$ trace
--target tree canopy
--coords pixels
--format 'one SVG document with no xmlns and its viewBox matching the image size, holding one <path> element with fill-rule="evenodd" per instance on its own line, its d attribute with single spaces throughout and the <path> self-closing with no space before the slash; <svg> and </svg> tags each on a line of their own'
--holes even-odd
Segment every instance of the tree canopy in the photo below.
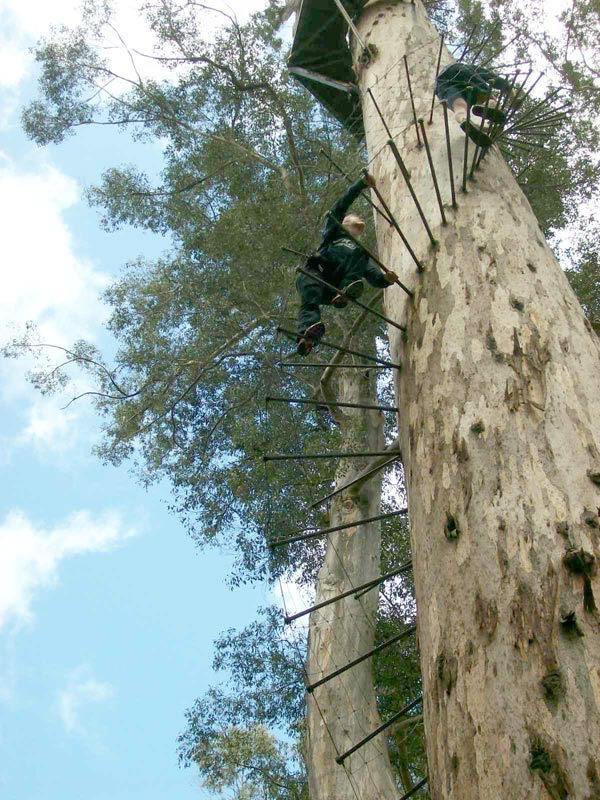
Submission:
<svg viewBox="0 0 600 800">
<path fill-rule="evenodd" d="M 283 244 L 308 253 L 315 247 L 324 212 L 345 185 L 323 150 L 354 178 L 364 164 L 363 146 L 328 117 L 286 73 L 287 44 L 277 30 L 282 4 L 274 2 L 243 25 L 226 12 L 218 12 L 221 25 L 204 27 L 215 11 L 193 0 L 165 0 L 144 10 L 155 39 L 153 53 L 140 53 L 121 38 L 132 69 L 120 76 L 102 46 L 104 35 L 115 32 L 109 3 L 88 1 L 79 27 L 59 30 L 36 48 L 40 97 L 23 112 L 25 130 L 37 144 L 59 143 L 86 125 L 114 126 L 138 140 L 161 143 L 161 167 L 152 175 L 131 164 L 113 166 L 87 194 L 108 231 L 129 224 L 169 236 L 161 259 L 130 262 L 103 297 L 111 310 L 109 328 L 119 347 L 111 363 L 88 343 L 78 342 L 65 355 L 86 371 L 105 435 L 97 453 L 110 464 L 129 460 L 146 484 L 166 477 L 172 490 L 172 508 L 199 545 L 225 547 L 238 555 L 231 583 L 284 578 L 312 586 L 324 549 L 319 539 L 271 550 L 267 541 L 323 521 L 309 504 L 331 486 L 331 466 L 323 462 L 283 463 L 274 474 L 261 461 L 269 450 L 335 451 L 339 435 L 331 419 L 301 409 L 264 407 L 266 395 L 308 396 L 315 391 L 318 371 L 281 369 L 278 364 L 291 347 L 275 330 L 277 322 L 294 327 L 294 260 L 280 251 Z M 592 320 L 599 321 L 597 226 L 579 224 L 581 206 L 597 200 L 598 170 L 598 10 L 593 2 L 575 0 L 558 33 L 536 27 L 535 2 L 527 13 L 510 0 L 488 2 L 429 3 L 431 15 L 460 54 L 493 57 L 509 37 L 519 36 L 504 55 L 523 65 L 534 48 L 537 69 L 546 70 L 545 92 L 561 87 L 573 104 L 554 138 L 535 148 L 507 142 L 506 156 L 539 217 L 540 224 L 562 249 L 571 280 Z M 230 788 L 236 798 L 304 796 L 302 771 L 287 745 L 275 742 L 266 727 L 302 737 L 302 658 L 272 607 L 244 632 L 228 631 L 217 643 L 216 670 L 226 669 L 236 692 L 214 687 L 189 710 L 187 731 L 179 738 L 182 763 L 197 763 L 212 792 Z M 403 669 L 384 654 L 375 661 L 375 679 L 382 712 L 388 716 L 419 693 L 418 663 L 414 647 L 406 645 Z M 414 616 L 410 580 L 394 583 L 382 600 L 378 636 L 382 641 Z M 390 522 L 384 531 L 384 572 L 409 557 L 406 527 Z M 418 736 L 405 740 L 399 731 L 392 759 L 399 770 L 422 766 L 423 750 Z M 382 326 L 370 320 L 360 335 L 365 348 L 385 345 Z M 63 388 L 69 376 L 64 369 L 34 376 L 42 389 Z M 326 317 L 335 338 L 342 339 L 356 317 L 352 313 Z M 6 353 L 37 344 L 31 330 Z M 570 230 L 568 247 L 558 234 Z M 380 397 L 390 390 L 379 380 Z"/>
</svg>

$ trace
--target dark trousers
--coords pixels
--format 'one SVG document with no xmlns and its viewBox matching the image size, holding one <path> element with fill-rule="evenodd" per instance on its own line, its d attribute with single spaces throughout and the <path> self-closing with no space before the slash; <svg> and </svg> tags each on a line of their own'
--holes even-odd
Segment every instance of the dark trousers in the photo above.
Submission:
<svg viewBox="0 0 600 800">
<path fill-rule="evenodd" d="M 302 335 L 307 328 L 321 319 L 320 305 L 330 305 L 335 293 L 324 286 L 315 279 L 299 273 L 296 280 L 296 288 L 300 296 L 301 300 L 297 329 L 299 335 Z M 323 277 L 327 282 L 342 289 L 351 283 L 361 278 L 363 273 L 362 264 L 358 262 L 350 265 L 342 273 L 342 277 L 331 278 Z M 320 273 L 316 270 L 315 275 L 320 278 Z"/>
<path fill-rule="evenodd" d="M 458 62 L 443 69 L 436 81 L 436 93 L 439 98 L 447 101 L 448 107 L 452 110 L 456 99 L 461 96 L 470 105 L 484 102 L 494 89 L 499 90 L 509 89 L 510 85 L 509 81 L 497 75 L 490 70 L 465 63 Z"/>
</svg>

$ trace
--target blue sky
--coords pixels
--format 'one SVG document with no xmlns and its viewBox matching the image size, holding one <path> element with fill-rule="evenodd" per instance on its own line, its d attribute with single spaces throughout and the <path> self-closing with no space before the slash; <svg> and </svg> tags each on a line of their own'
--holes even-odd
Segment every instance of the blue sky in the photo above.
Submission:
<svg viewBox="0 0 600 800">
<path fill-rule="evenodd" d="M 230 562 L 228 555 L 197 551 L 177 521 L 165 508 L 166 486 L 144 491 L 125 470 L 103 467 L 89 452 L 98 438 L 98 424 L 85 401 L 62 411 L 66 398 L 41 398 L 25 383 L 23 362 L 0 362 L 0 738 L 0 796 L 5 800 L 162 800 L 206 797 L 194 772 L 176 767 L 176 737 L 184 725 L 183 711 L 216 679 L 211 673 L 212 641 L 226 627 L 242 627 L 253 619 L 256 607 L 271 600 L 265 587 L 231 591 L 224 585 Z M 100 231 L 96 212 L 87 208 L 82 192 L 112 163 L 116 149 L 122 162 L 139 158 L 127 139 L 107 141 L 105 132 L 88 131 L 61 146 L 39 149 L 25 138 L 19 127 L 19 108 L 35 95 L 35 67 L 26 49 L 53 24 L 77 20 L 71 0 L 0 0 L 0 195 L 3 250 L 3 292 L 0 300 L 1 340 L 10 335 L 10 325 L 35 319 L 47 340 L 67 344 L 82 336 L 108 348 L 112 345 L 101 329 L 106 312 L 98 300 L 99 292 L 126 261 L 140 254 L 159 254 L 165 242 L 132 230 L 109 234 Z M 144 35 L 128 0 L 118 3 L 122 30 Z M 149 145 L 142 157 L 154 164 L 160 153 Z"/>
</svg>

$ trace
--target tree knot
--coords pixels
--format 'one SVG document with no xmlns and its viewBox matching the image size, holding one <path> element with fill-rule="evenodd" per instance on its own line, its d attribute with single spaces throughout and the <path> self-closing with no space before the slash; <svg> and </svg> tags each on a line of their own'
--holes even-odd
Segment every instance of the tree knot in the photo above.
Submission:
<svg viewBox="0 0 600 800">
<path fill-rule="evenodd" d="M 572 574 L 583 577 L 584 581 L 584 607 L 587 612 L 591 613 L 595 613 L 597 609 L 593 592 L 591 580 L 596 573 L 597 569 L 595 556 L 582 548 L 578 550 L 574 549 L 569 549 L 563 558 L 563 562 L 567 568 Z"/>
<path fill-rule="evenodd" d="M 591 553 L 587 552 L 583 548 L 578 550 L 573 548 L 568 550 L 564 556 L 563 561 L 566 566 L 573 574 L 582 575 L 591 575 L 595 573 L 595 556 Z"/>
<path fill-rule="evenodd" d="M 447 514 L 447 518 L 445 528 L 445 535 L 448 541 L 454 541 L 459 538 L 460 532 L 457 522 L 455 518 L 452 514 Z"/>
<path fill-rule="evenodd" d="M 575 637 L 583 637 L 584 634 L 579 625 L 577 620 L 575 610 L 561 615 L 560 623 L 563 632 L 566 636 L 574 638 Z"/>
<path fill-rule="evenodd" d="M 600 471 L 596 470 L 589 470 L 588 469 L 587 474 L 589 478 L 595 485 L 600 486 Z"/>
<path fill-rule="evenodd" d="M 438 678 L 447 695 L 450 695 L 453 687 L 456 683 L 458 672 L 458 659 L 454 656 L 446 656 L 443 652 L 438 656 L 437 663 L 437 670 Z"/>
<path fill-rule="evenodd" d="M 530 769 L 534 771 L 539 771 L 545 773 L 549 773 L 552 768 L 552 763 L 550 757 L 544 748 L 542 744 L 538 742 L 533 745 L 530 752 L 531 757 L 530 764 Z"/>
<path fill-rule="evenodd" d="M 530 769 L 538 774 L 549 796 L 553 800 L 566 800 L 571 796 L 571 792 L 565 772 L 561 765 L 564 758 L 551 757 L 543 743 L 539 738 L 535 738 L 532 743 L 530 753 Z"/>
<path fill-rule="evenodd" d="M 561 670 L 557 669 L 544 676 L 542 680 L 542 686 L 546 700 L 552 702 L 556 702 L 565 694 L 565 689 Z"/>
</svg>

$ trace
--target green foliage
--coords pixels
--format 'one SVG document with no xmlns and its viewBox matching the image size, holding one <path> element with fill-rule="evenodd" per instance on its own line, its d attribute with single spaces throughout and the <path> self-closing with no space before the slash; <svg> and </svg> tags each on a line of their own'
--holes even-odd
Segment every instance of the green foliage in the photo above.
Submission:
<svg viewBox="0 0 600 800">
<path fill-rule="evenodd" d="M 229 788 L 234 797 L 305 797 L 307 790 L 300 744 L 302 740 L 304 705 L 303 659 L 306 646 L 293 641 L 285 630 L 280 610 L 276 606 L 259 610 L 259 619 L 241 631 L 228 630 L 215 643 L 214 669 L 227 675 L 225 684 L 210 688 L 186 713 L 187 728 L 178 738 L 179 759 L 182 766 L 198 765 L 207 789 L 214 792 Z M 268 730 L 284 731 L 287 739 L 278 741 Z M 237 794 L 242 791 L 256 794 Z"/>
<path fill-rule="evenodd" d="M 550 236 L 566 226 L 575 224 L 579 217 L 581 203 L 596 198 L 600 175 L 600 165 L 597 155 L 600 142 L 598 120 L 600 107 L 598 31 L 600 27 L 600 11 L 597 4 L 586 0 L 574 0 L 569 10 L 562 13 L 556 25 L 549 24 L 549 10 L 544 0 L 533 0 L 525 7 L 514 0 L 495 0 L 486 4 L 488 14 L 492 14 L 501 21 L 505 37 L 513 41 L 513 46 L 503 54 L 502 60 L 522 62 L 516 65 L 523 75 L 530 69 L 544 74 L 533 98 L 529 98 L 523 109 L 525 113 L 539 98 L 540 90 L 548 95 L 557 88 L 562 93 L 553 100 L 550 108 L 540 108 L 538 113 L 545 112 L 566 102 L 570 103 L 564 121 L 553 133 L 542 125 L 538 136 L 531 129 L 521 134 L 517 144 L 511 147 L 507 157 L 537 215 L 544 232 Z M 534 147 L 528 153 L 522 146 Z"/>
<path fill-rule="evenodd" d="M 164 142 L 162 170 L 152 177 L 133 165 L 110 168 L 88 198 L 101 209 L 106 229 L 132 224 L 170 237 L 173 249 L 154 264 L 135 262 L 105 294 L 112 311 L 110 328 L 120 346 L 112 370 L 95 353 L 81 364 L 96 367 L 97 406 L 105 421 L 106 439 L 97 451 L 110 463 L 132 458 L 145 482 L 167 478 L 174 489 L 173 506 L 199 543 L 234 546 L 240 555 L 233 581 L 262 578 L 285 569 L 285 558 L 264 549 L 265 536 L 278 536 L 311 521 L 307 501 L 327 486 L 331 473 L 328 463 L 262 467 L 262 456 L 269 448 L 323 450 L 338 444 L 335 426 L 323 430 L 311 413 L 271 409 L 267 418 L 262 399 L 268 394 L 304 395 L 313 391 L 311 374 L 284 373 L 273 366 L 288 349 L 273 329 L 277 321 L 292 325 L 294 316 L 293 263 L 279 250 L 283 242 L 309 252 L 316 243 L 321 214 L 344 183 L 336 183 L 319 151 L 323 145 L 352 173 L 360 164 L 354 143 L 316 110 L 308 95 L 291 82 L 285 71 L 285 52 L 273 26 L 278 10 L 276 3 L 241 27 L 230 18 L 210 43 L 203 38 L 201 17 L 195 5 L 173 0 L 147 10 L 157 41 L 152 57 L 168 77 L 148 79 L 136 74 L 119 78 L 98 51 L 103 27 L 112 23 L 108 5 L 88 3 L 83 24 L 73 31 L 62 29 L 35 54 L 42 68 L 39 100 L 25 112 L 26 130 L 39 142 L 58 141 L 83 124 L 114 124 L 130 130 L 134 137 Z M 582 197 L 591 198 L 597 175 L 590 155 L 596 144 L 596 129 L 572 125 L 553 150 L 539 154 L 512 153 L 512 163 L 547 232 L 565 225 Z M 496 52 L 509 22 L 479 2 L 460 0 L 453 20 L 447 8 L 436 8 L 449 32 L 463 32 L 473 54 L 489 57 Z M 306 557 L 306 581 L 312 580 L 319 557 L 319 546 L 297 546 L 291 555 Z M 343 332 L 349 316 L 329 313 L 325 320 Z M 270 502 L 273 479 L 279 487 L 277 509 Z M 566 180 L 574 162 L 578 164 L 577 181 Z M 367 347 L 377 329 L 372 326 L 363 339 Z M 58 370 L 53 379 L 64 383 L 64 373 Z"/>
<path fill-rule="evenodd" d="M 420 666 L 416 643 L 416 636 L 413 635 L 384 650 L 373 658 L 373 673 L 379 711 L 383 720 L 387 720 L 401 709 L 415 700 L 421 692 Z M 416 622 L 416 609 L 411 571 L 382 585 L 376 645 L 390 638 Z M 421 709 L 417 708 L 410 713 L 417 716 L 414 725 L 408 725 L 406 719 L 391 727 L 388 736 L 388 744 L 392 765 L 401 781 L 406 770 L 420 776 L 427 772 L 422 722 L 420 718 Z M 411 556 L 408 523 L 406 517 L 396 517 L 386 522 L 382 529 L 382 571 L 387 572 L 410 560 Z M 404 500 L 393 493 L 384 500 L 384 509 L 392 510 L 402 505 Z M 390 485 L 394 486 L 394 478 L 389 476 Z"/>
<path fill-rule="evenodd" d="M 304 711 L 303 654 L 301 646 L 288 637 L 280 611 L 276 606 L 259 610 L 259 619 L 241 631 L 230 630 L 221 635 L 215 643 L 215 655 L 213 666 L 216 672 L 223 672 L 227 677 L 225 684 L 213 687 L 186 712 L 187 729 L 179 738 L 179 758 L 184 766 L 194 761 L 198 744 L 210 742 L 223 727 L 239 725 L 247 727 L 257 723 L 282 730 L 289 736 L 297 737 L 301 731 Z"/>
<path fill-rule="evenodd" d="M 231 22 L 209 43 L 202 38 L 201 16 L 195 6 L 172 0 L 148 11 L 157 39 L 157 60 L 171 75 L 162 81 L 128 77 L 120 82 L 120 93 L 111 87 L 119 80 L 95 50 L 103 25 L 110 24 L 110 9 L 89 4 L 84 24 L 73 33 L 61 28 L 52 42 L 42 43 L 36 55 L 43 68 L 41 114 L 25 111 L 26 129 L 37 142 L 58 141 L 79 124 L 119 124 L 135 137 L 164 141 L 163 166 L 157 179 L 132 165 L 110 168 L 88 198 L 101 208 L 106 229 L 132 224 L 170 237 L 174 247 L 157 263 L 134 262 L 104 295 L 112 310 L 109 327 L 119 345 L 114 370 L 101 363 L 94 376 L 98 410 L 104 416 L 106 437 L 98 452 L 109 463 L 132 459 L 145 483 L 167 477 L 174 489 L 173 507 L 198 542 L 235 548 L 239 557 L 232 581 L 255 580 L 278 574 L 286 565 L 285 555 L 268 553 L 264 537 L 279 536 L 312 520 L 306 503 L 331 483 L 331 465 L 324 463 L 262 467 L 262 456 L 269 450 L 324 449 L 338 445 L 335 427 L 319 425 L 310 411 L 265 410 L 264 397 L 269 394 L 303 395 L 313 391 L 312 376 L 282 372 L 273 366 L 290 347 L 273 330 L 278 321 L 292 328 L 296 309 L 293 261 L 280 250 L 284 242 L 308 252 L 316 245 L 322 213 L 345 183 L 336 183 L 318 149 L 325 145 L 356 173 L 359 163 L 347 137 L 317 113 L 309 97 L 287 78 L 281 43 L 271 25 L 274 6 L 242 27 Z M 321 547 L 315 544 L 294 549 L 294 558 L 305 554 L 307 583 L 313 579 Z M 327 314 L 329 325 L 347 327 L 351 315 Z M 277 508 L 271 503 L 274 479 L 279 487 Z M 65 111 L 69 102 L 78 109 L 76 117 Z M 104 82 L 111 81 L 110 93 L 103 91 Z"/>
<path fill-rule="evenodd" d="M 583 232 L 571 250 L 570 255 L 573 267 L 567 270 L 567 276 L 596 332 L 600 332 L 600 254 L 599 250 L 600 234 L 600 227 L 597 223 L 589 222 L 583 225 Z"/>
<path fill-rule="evenodd" d="M 494 58 L 502 48 L 504 40 L 504 32 L 501 20 L 496 13 L 480 0 L 457 0 L 456 5 L 455 19 L 453 24 L 454 32 L 459 34 L 465 43 L 456 53 L 456 57 L 471 63 L 481 63 Z"/>
<path fill-rule="evenodd" d="M 62 142 L 67 135 L 72 135 L 76 127 L 90 123 L 93 117 L 93 108 L 85 98 L 85 85 L 94 82 L 98 73 L 106 70 L 105 64 L 87 38 L 83 27 L 72 30 L 62 27 L 53 41 L 41 41 L 36 51 L 36 61 L 41 65 L 40 89 L 47 102 L 35 101 L 23 113 L 23 125 L 26 133 L 40 145 Z M 54 113 L 49 117 L 48 109 L 51 104 Z"/>
<path fill-rule="evenodd" d="M 263 725 L 255 725 L 248 728 L 233 726 L 221 730 L 210 739 L 199 744 L 194 752 L 194 759 L 200 771 L 203 786 L 211 793 L 221 796 L 225 793 L 234 800 L 301 800 L 308 797 L 304 773 L 294 747 L 277 741 Z"/>
</svg>

